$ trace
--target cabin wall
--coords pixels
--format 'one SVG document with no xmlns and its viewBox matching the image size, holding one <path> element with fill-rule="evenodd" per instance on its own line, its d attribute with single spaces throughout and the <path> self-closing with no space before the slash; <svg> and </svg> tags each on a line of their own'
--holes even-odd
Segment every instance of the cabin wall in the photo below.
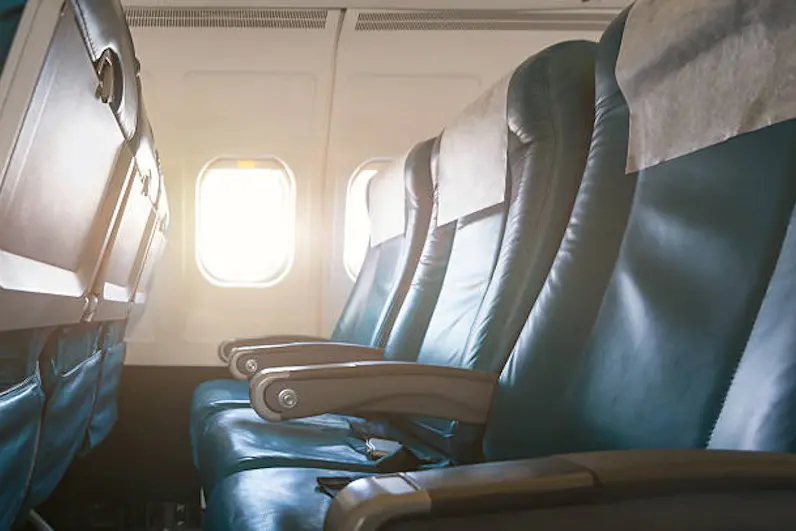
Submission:
<svg viewBox="0 0 796 531">
<path fill-rule="evenodd" d="M 141 64 L 144 95 L 160 150 L 173 213 L 168 247 L 154 283 L 148 308 L 138 328 L 130 333 L 127 365 L 218 366 L 216 347 L 225 338 L 276 333 L 329 334 L 353 284 L 343 265 L 345 201 L 348 182 L 356 168 L 367 159 L 397 156 L 417 142 L 434 135 L 470 101 L 530 55 L 558 41 L 599 38 L 600 30 L 558 31 L 525 30 L 521 31 L 357 31 L 358 10 L 328 10 L 324 29 L 132 28 Z M 282 282 L 270 287 L 243 288 L 213 286 L 201 272 L 195 257 L 195 186 L 204 165 L 218 157 L 253 158 L 273 155 L 286 163 L 296 180 L 296 249 L 292 267 Z"/>
</svg>

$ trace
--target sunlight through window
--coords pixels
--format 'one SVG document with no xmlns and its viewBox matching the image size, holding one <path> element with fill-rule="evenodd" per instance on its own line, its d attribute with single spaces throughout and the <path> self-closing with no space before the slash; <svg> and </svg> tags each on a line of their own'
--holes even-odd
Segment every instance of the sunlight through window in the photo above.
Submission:
<svg viewBox="0 0 796 531">
<path fill-rule="evenodd" d="M 357 278 L 369 246 L 370 234 L 370 221 L 367 206 L 367 197 L 368 183 L 377 173 L 387 167 L 390 161 L 382 160 L 368 162 L 360 166 L 350 179 L 346 200 L 344 250 L 344 263 L 346 271 L 353 280 Z"/>
<path fill-rule="evenodd" d="M 292 266 L 295 232 L 295 205 L 293 181 L 288 169 L 278 161 L 271 159 L 252 161 L 217 161 L 207 167 L 199 179 L 197 190 L 197 260 L 205 276 L 213 283 L 226 286 L 268 286 L 279 282 Z"/>
</svg>

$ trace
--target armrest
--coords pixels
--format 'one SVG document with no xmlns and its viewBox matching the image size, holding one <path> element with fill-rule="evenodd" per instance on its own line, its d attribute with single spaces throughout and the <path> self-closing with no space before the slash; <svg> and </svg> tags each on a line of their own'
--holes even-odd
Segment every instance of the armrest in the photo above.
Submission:
<svg viewBox="0 0 796 531">
<path fill-rule="evenodd" d="M 283 335 L 273 335 L 260 337 L 242 338 L 237 338 L 226 340 L 220 343 L 218 349 L 218 353 L 219 357 L 223 363 L 228 364 L 230 356 L 235 349 L 242 347 L 264 346 L 303 342 L 322 342 L 329 341 L 329 339 L 310 335 L 288 334 Z"/>
<path fill-rule="evenodd" d="M 498 376 L 478 371 L 405 362 L 368 361 L 364 362 L 262 370 L 250 382 L 250 394 L 254 408 L 265 420 L 278 421 L 330 413 L 360 414 L 371 413 L 417 415 L 443 418 L 478 424 L 485 423 Z"/>
<path fill-rule="evenodd" d="M 289 366 L 296 367 L 324 364 L 333 364 L 360 361 L 377 361 L 383 358 L 383 349 L 343 343 L 321 342 L 303 342 L 300 343 L 238 347 L 233 350 L 229 360 L 229 370 L 235 379 L 244 380 L 252 378 L 259 370 Z"/>
<path fill-rule="evenodd" d="M 631 450 L 564 455 L 546 458 L 501 462 L 371 477 L 352 482 L 336 496 L 326 516 L 325 531 L 374 530 L 393 520 L 404 519 L 459 516 L 486 512 L 519 511 L 604 502 L 711 491 L 725 492 L 770 489 L 796 490 L 796 455 L 786 454 L 698 450 Z"/>
</svg>

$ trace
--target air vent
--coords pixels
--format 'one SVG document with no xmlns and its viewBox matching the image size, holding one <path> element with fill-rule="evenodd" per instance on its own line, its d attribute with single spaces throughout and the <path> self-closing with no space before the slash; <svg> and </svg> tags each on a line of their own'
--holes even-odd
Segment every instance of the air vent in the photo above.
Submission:
<svg viewBox="0 0 796 531">
<path fill-rule="evenodd" d="M 603 31 L 615 17 L 615 13 L 572 13 L 562 12 L 556 13 L 544 12 L 468 11 L 440 10 L 441 11 L 363 12 L 358 16 L 355 27 L 355 31 L 424 31 L 533 30 L 588 30 Z"/>
<path fill-rule="evenodd" d="M 316 9 L 226 9 L 204 8 L 160 8 L 132 7 L 125 10 L 128 23 L 131 27 L 188 28 L 258 28 L 281 29 L 325 29 L 328 11 Z"/>
</svg>

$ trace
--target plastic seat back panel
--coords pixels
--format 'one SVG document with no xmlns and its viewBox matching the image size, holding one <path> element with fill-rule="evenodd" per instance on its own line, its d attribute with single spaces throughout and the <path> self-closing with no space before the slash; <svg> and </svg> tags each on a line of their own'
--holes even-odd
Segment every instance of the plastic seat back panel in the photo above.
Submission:
<svg viewBox="0 0 796 531">
<path fill-rule="evenodd" d="M 58 25 L 25 119 L 0 188 L 0 329 L 17 329 L 78 322 L 85 313 L 87 304 L 84 295 L 89 292 L 110 232 L 111 221 L 117 206 L 131 154 L 123 145 L 124 139 L 111 107 L 96 97 L 98 78 L 75 21 L 68 9 Z M 79 122 L 84 124 L 80 134 L 73 134 L 72 125 Z"/>
</svg>

